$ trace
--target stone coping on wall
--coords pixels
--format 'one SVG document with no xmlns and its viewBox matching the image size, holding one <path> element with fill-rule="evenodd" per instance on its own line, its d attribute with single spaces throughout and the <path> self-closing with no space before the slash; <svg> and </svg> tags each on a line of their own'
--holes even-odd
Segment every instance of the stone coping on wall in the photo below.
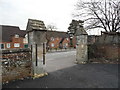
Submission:
<svg viewBox="0 0 120 90">
<path fill-rule="evenodd" d="M 112 35 L 120 35 L 120 32 L 103 32 L 102 30 L 101 34 L 105 34 Z"/>
<path fill-rule="evenodd" d="M 4 54 L 15 53 L 28 52 L 32 51 L 28 48 L 26 49 L 14 49 L 6 50 L 2 50 L 2 54 Z"/>
<path fill-rule="evenodd" d="M 95 43 L 90 45 L 96 46 L 115 46 L 120 47 L 120 43 Z M 89 45 L 91 44 L 87 44 Z"/>
<path fill-rule="evenodd" d="M 2 58 L 1 60 L 2 64 L 1 62 L 2 66 L 2 83 L 5 83 L 10 81 L 17 80 L 21 78 L 23 78 L 30 77 L 32 72 L 31 73 L 32 67 L 31 56 L 31 52 L 29 48 L 25 49 L 16 49 L 6 50 L 2 50 Z"/>
</svg>

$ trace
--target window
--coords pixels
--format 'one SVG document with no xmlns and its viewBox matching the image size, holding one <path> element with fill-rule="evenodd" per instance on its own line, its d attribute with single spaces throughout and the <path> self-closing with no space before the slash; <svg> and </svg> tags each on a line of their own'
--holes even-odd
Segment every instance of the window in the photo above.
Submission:
<svg viewBox="0 0 120 90">
<path fill-rule="evenodd" d="M 66 40 L 69 40 L 67 37 Z"/>
<path fill-rule="evenodd" d="M 68 43 L 64 43 L 64 47 L 67 47 L 68 45 Z"/>
<path fill-rule="evenodd" d="M 15 38 L 19 38 L 19 35 L 17 34 L 15 34 Z"/>
<path fill-rule="evenodd" d="M 10 48 L 10 43 L 7 43 L 7 48 Z"/>
<path fill-rule="evenodd" d="M 24 48 L 28 48 L 28 44 L 26 44 L 25 43 Z"/>
<path fill-rule="evenodd" d="M 51 37 L 51 40 L 54 41 L 54 39 L 55 38 Z"/>
<path fill-rule="evenodd" d="M 54 44 L 52 42 L 51 47 L 54 47 Z"/>
<path fill-rule="evenodd" d="M 14 43 L 14 47 L 20 47 L 20 44 L 18 43 Z"/>
<path fill-rule="evenodd" d="M 4 49 L 4 44 L 0 44 L 0 49 Z"/>
<path fill-rule="evenodd" d="M 65 46 L 68 46 L 68 43 L 66 43 Z"/>
</svg>

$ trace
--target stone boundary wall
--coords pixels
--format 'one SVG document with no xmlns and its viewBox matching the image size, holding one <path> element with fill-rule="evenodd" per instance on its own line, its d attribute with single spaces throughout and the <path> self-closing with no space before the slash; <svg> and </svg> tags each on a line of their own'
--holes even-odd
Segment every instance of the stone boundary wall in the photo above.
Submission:
<svg viewBox="0 0 120 90">
<path fill-rule="evenodd" d="M 94 35 L 89 35 L 88 38 L 88 45 L 95 44 L 120 44 L 119 40 L 120 42 L 120 32 L 104 32 L 104 33 L 98 36 Z"/>
<path fill-rule="evenodd" d="M 102 58 L 110 60 L 118 60 L 116 61 L 120 60 L 120 44 L 94 44 L 92 45 L 88 45 L 88 57 L 89 59 L 96 58 Z"/>
<path fill-rule="evenodd" d="M 113 60 L 117 60 L 117 62 L 120 58 L 120 41 L 119 43 L 120 39 L 120 32 L 102 32 L 102 35 L 96 38 L 97 39 L 94 38 L 92 38 L 96 40 L 95 41 L 94 43 L 90 44 L 88 44 L 88 58 L 91 59 L 95 58 L 100 59 L 104 58 L 103 59 Z"/>
<path fill-rule="evenodd" d="M 120 34 L 111 34 L 113 35 L 109 34 L 102 34 L 101 36 L 97 37 L 95 43 L 98 44 L 116 44 L 120 43 L 119 40 L 120 42 Z"/>
<path fill-rule="evenodd" d="M 15 49 L 13 50 L 2 50 L 2 57 L 0 57 L 2 61 L 1 60 L 2 64 L 2 82 L 4 83 L 15 80 L 20 79 L 27 78 L 25 77 L 30 77 L 31 75 L 31 71 L 32 67 L 31 69 L 32 66 L 31 53 L 30 49 Z"/>
</svg>

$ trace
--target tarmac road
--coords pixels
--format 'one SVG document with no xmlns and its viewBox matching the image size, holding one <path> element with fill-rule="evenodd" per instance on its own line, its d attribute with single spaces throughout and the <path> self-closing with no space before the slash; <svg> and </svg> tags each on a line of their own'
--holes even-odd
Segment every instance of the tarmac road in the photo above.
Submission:
<svg viewBox="0 0 120 90">
<path fill-rule="evenodd" d="M 3 85 L 3 88 L 118 88 L 118 65 L 116 64 L 80 64 L 78 65 L 74 63 L 75 59 L 75 51 L 69 51 L 67 52 L 62 52 L 52 53 L 48 53 L 46 57 L 46 71 L 49 73 L 48 76 L 46 76 L 41 78 L 33 79 L 35 80 L 31 79 L 20 80 Z"/>
<path fill-rule="evenodd" d="M 51 72 L 62 69 L 76 65 L 75 63 L 76 51 L 77 50 L 73 50 L 71 51 L 61 52 L 47 53 L 46 56 L 46 63 L 45 67 L 47 72 Z"/>
</svg>

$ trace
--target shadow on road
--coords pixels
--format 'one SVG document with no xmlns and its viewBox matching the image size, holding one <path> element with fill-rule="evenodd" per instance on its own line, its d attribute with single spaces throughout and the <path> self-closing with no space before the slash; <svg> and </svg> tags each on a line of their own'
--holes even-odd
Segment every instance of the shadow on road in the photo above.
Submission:
<svg viewBox="0 0 120 90">
<path fill-rule="evenodd" d="M 118 88 L 118 65 L 116 64 L 84 64 L 86 65 L 81 64 L 80 65 L 76 65 L 71 67 L 62 69 L 57 71 L 51 72 L 46 76 L 41 78 L 33 79 L 35 80 L 31 79 L 20 80 L 6 84 L 3 85 L 3 88 Z"/>
</svg>

